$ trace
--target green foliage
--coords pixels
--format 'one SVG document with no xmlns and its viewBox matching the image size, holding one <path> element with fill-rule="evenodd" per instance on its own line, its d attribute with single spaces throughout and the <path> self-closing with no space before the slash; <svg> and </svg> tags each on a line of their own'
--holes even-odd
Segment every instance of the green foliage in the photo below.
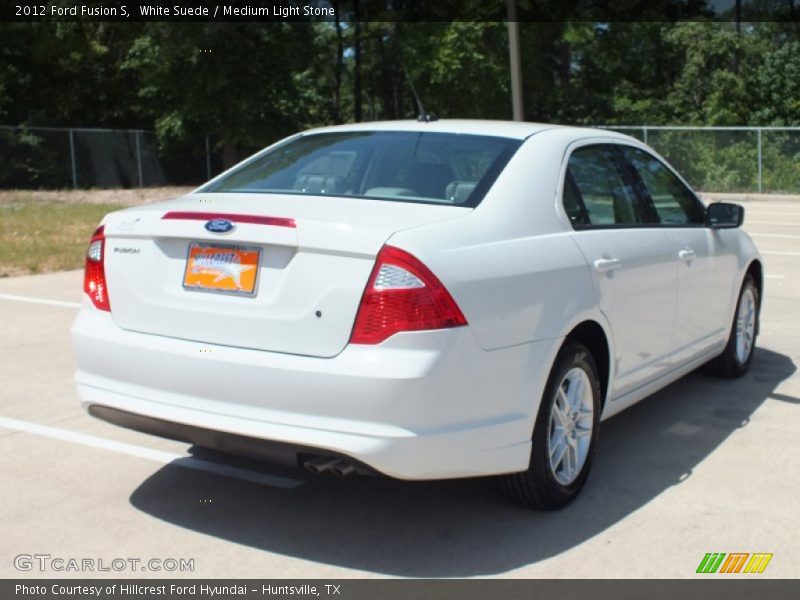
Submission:
<svg viewBox="0 0 800 600">
<path fill-rule="evenodd" d="M 800 132 L 769 131 L 763 134 L 763 190 L 770 192 L 797 193 L 800 189 Z"/>
<path fill-rule="evenodd" d="M 163 144 L 183 141 L 196 131 L 214 134 L 226 153 L 237 154 L 237 146 L 249 150 L 275 140 L 295 130 L 308 119 L 304 104 L 298 102 L 298 81 L 293 75 L 314 58 L 314 45 L 306 43 L 312 28 L 308 23 L 286 23 L 277 25 L 260 23 L 212 23 L 194 24 L 148 23 L 141 35 L 134 40 L 121 69 L 135 74 L 140 83 L 138 95 L 146 112 L 153 115 L 155 128 Z"/>
<path fill-rule="evenodd" d="M 510 84 L 507 62 L 506 25 L 501 23 L 473 22 L 455 22 L 439 24 L 425 24 L 424 29 L 415 24 L 405 26 L 405 39 L 412 43 L 405 44 L 404 58 L 412 78 L 426 105 L 425 109 L 441 117 L 472 118 L 510 118 L 509 88 Z M 465 93 L 464 84 L 465 79 L 479 85 L 480 93 Z M 478 82 L 491 82 L 490 86 Z"/>
<path fill-rule="evenodd" d="M 688 131 L 662 131 L 650 132 L 648 142 L 660 153 L 665 156 L 678 171 L 697 189 L 716 192 L 755 191 L 757 186 L 757 154 L 756 133 L 744 131 L 710 131 L 706 132 Z"/>
<path fill-rule="evenodd" d="M 118 68 L 130 43 L 140 29 L 137 24 L 119 26 L 121 24 L 77 22 L 73 23 L 0 23 L 3 41 L 0 45 L 0 88 L 5 89 L 5 103 L 0 95 L 0 108 L 5 112 L 4 121 L 14 124 L 27 123 L 44 125 L 96 126 L 100 124 L 111 127 L 129 124 L 134 104 L 130 91 L 136 87 L 135 82 Z"/>
<path fill-rule="evenodd" d="M 781 42 L 765 54 L 754 79 L 755 88 L 760 101 L 757 113 L 758 119 L 762 122 L 774 125 L 796 125 L 800 120 L 800 40 Z"/>
<path fill-rule="evenodd" d="M 0 154 L 3 158 L 0 162 L 0 182 L 6 187 L 59 187 L 64 179 L 63 169 L 68 168 L 64 157 L 57 154 L 54 144 L 46 142 L 43 137 L 24 128 L 20 130 L 0 129 Z"/>
<path fill-rule="evenodd" d="M 362 15 L 388 4 L 332 0 L 341 22 L 225 23 L 0 23 L 0 123 L 156 129 L 161 151 L 175 156 L 188 153 L 208 133 L 227 164 L 287 134 L 313 126 L 358 120 L 415 118 L 418 112 L 408 80 L 412 80 L 427 110 L 443 118 L 511 118 L 507 24 L 502 22 L 413 21 L 421 7 L 412 2 L 391 3 L 396 20 L 354 23 L 357 5 Z M 581 124 L 719 125 L 800 125 L 800 30 L 793 24 L 764 20 L 741 24 L 685 19 L 689 8 L 681 0 L 618 3 L 619 16 L 633 9 L 667 16 L 675 21 L 564 22 L 563 16 L 589 11 L 593 3 L 580 1 L 557 5 L 539 0 L 520 0 L 520 11 L 550 20 L 520 22 L 525 120 Z M 667 157 L 685 165 L 694 183 L 707 188 L 753 187 L 754 144 L 735 141 L 722 147 L 696 136 L 695 141 L 670 140 Z M 764 147 L 764 175 L 775 187 L 797 187 L 797 148 L 788 142 Z M 15 140 L 15 151 L 27 157 L 0 165 L 0 169 L 48 185 L 45 148 L 30 137 Z M 495 15 L 500 3 L 486 3 L 486 15 Z"/>
</svg>

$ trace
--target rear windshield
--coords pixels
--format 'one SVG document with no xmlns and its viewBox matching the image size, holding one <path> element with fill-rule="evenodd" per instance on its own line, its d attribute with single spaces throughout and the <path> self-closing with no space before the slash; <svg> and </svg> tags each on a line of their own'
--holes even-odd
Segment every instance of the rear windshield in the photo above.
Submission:
<svg viewBox="0 0 800 600">
<path fill-rule="evenodd" d="M 499 137 L 423 132 L 337 132 L 304 135 L 290 140 L 252 158 L 244 164 L 204 187 L 199 191 L 218 193 L 275 193 L 319 196 L 326 195 L 385 200 L 445 204 L 473 207 L 478 204 L 522 141 Z"/>
</svg>

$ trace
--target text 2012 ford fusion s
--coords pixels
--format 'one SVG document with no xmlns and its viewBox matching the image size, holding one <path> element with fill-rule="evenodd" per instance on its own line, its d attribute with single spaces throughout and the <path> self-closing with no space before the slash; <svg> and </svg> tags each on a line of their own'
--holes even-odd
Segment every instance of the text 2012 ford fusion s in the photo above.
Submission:
<svg viewBox="0 0 800 600">
<path fill-rule="evenodd" d="M 109 213 L 92 236 L 86 258 L 83 307 L 73 326 L 77 388 L 84 406 L 95 417 L 130 428 L 209 447 L 338 474 L 369 472 L 413 480 L 502 475 L 508 492 L 520 502 L 543 510 L 563 507 L 579 493 L 591 467 L 600 422 L 704 364 L 723 377 L 745 374 L 753 358 L 763 281 L 762 262 L 752 241 L 741 229 L 743 208 L 720 202 L 705 207 L 682 178 L 657 154 L 635 139 L 607 131 L 536 124 L 480 121 L 376 122 L 316 129 L 290 137 L 251 157 L 183 198 Z"/>
</svg>

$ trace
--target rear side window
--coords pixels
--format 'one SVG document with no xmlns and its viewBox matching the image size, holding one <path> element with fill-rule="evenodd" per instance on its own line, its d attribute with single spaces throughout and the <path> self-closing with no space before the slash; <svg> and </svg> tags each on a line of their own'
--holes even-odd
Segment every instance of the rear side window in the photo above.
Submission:
<svg viewBox="0 0 800 600">
<path fill-rule="evenodd" d="M 587 214 L 583 207 L 580 196 L 576 189 L 575 184 L 569 173 L 564 184 L 563 197 L 563 203 L 565 211 L 571 223 L 575 226 L 588 225 L 589 219 Z"/>
<path fill-rule="evenodd" d="M 500 137 L 444 133 L 386 131 L 357 131 L 308 134 L 294 138 L 254 158 L 201 189 L 202 192 L 227 193 L 273 193 L 322 196 L 328 195 L 370 199 L 455 205 L 473 207 L 479 203 L 522 141 Z"/>
<path fill-rule="evenodd" d="M 692 192 L 661 162 L 653 156 L 640 149 L 621 145 L 621 150 L 644 184 L 644 190 L 655 209 L 661 224 L 679 226 L 684 225 L 702 225 L 704 221 L 704 210 Z"/>
<path fill-rule="evenodd" d="M 565 210 L 574 224 L 580 223 L 581 215 L 575 206 L 576 198 L 585 211 L 584 219 L 589 222 L 580 224 L 592 226 L 632 226 L 653 223 L 652 213 L 636 190 L 636 181 L 631 179 L 613 146 L 609 145 L 595 145 L 578 148 L 572 154 L 568 162 L 567 177 L 574 185 L 574 189 L 570 190 L 571 185 L 565 185 L 564 202 Z"/>
</svg>

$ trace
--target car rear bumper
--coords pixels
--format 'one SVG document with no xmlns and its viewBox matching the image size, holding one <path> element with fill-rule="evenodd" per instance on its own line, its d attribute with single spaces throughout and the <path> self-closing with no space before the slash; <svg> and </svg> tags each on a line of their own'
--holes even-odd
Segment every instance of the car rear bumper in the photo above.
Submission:
<svg viewBox="0 0 800 600">
<path fill-rule="evenodd" d="M 165 423 L 160 429 L 146 431 L 232 452 L 253 455 L 224 434 L 289 445 L 347 457 L 387 475 L 403 479 L 431 479 L 488 475 L 525 470 L 530 453 L 530 437 L 543 383 L 558 343 L 554 340 L 491 351 L 481 350 L 468 328 L 399 334 L 379 346 L 349 345 L 335 358 L 323 359 L 206 344 L 127 331 L 118 327 L 108 313 L 86 308 L 80 312 L 71 330 L 77 359 L 76 384 L 83 405 L 98 416 L 135 429 L 130 420 L 105 418 L 99 406 Z M 182 426 L 211 432 L 212 438 L 191 438 L 180 434 Z"/>
</svg>

